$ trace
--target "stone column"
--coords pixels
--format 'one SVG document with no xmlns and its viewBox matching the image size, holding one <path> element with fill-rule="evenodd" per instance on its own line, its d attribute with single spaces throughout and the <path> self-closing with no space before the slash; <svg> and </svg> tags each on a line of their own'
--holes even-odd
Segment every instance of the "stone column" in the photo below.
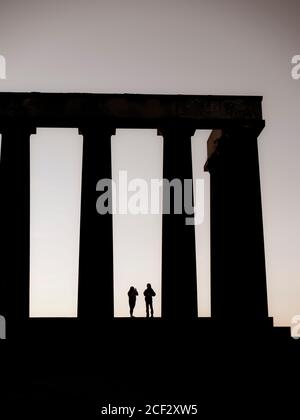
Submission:
<svg viewBox="0 0 300 420">
<path fill-rule="evenodd" d="M 15 125 L 1 130 L 2 138 L 0 171 L 1 209 L 0 221 L 1 227 L 1 261 L 0 265 L 1 291 L 1 314 L 7 318 L 8 337 L 17 333 L 17 328 L 21 327 L 21 322 L 29 317 L 29 303 L 30 225 L 30 135 L 36 133 L 36 129 L 16 122 Z"/>
<path fill-rule="evenodd" d="M 79 133 L 83 135 L 83 156 L 82 179 L 81 214 L 80 245 L 79 280 L 78 315 L 80 319 L 99 325 L 102 320 L 112 319 L 114 315 L 113 296 L 113 243 L 112 214 L 99 215 L 96 210 L 96 202 L 100 193 L 95 190 L 98 181 L 105 178 L 111 179 L 111 137 L 116 131 L 106 127 L 90 126 L 80 127 Z"/>
<path fill-rule="evenodd" d="M 239 129 L 217 130 L 213 131 L 208 141 L 208 159 L 205 169 L 210 172 L 211 182 L 211 304 L 212 317 L 220 319 L 225 318 L 256 320 L 268 317 L 266 278 L 262 212 L 257 137 L 257 132 L 248 128 Z"/>
<path fill-rule="evenodd" d="M 170 210 L 170 214 L 163 214 L 162 253 L 162 317 L 168 319 L 191 319 L 197 317 L 197 291 L 196 268 L 195 243 L 195 230 L 193 225 L 186 225 L 186 213 L 174 214 L 174 209 L 172 204 Z M 175 178 L 179 179 L 183 185 L 184 179 L 192 179 L 192 169 L 191 138 L 195 130 L 174 127 L 159 129 L 158 134 L 163 136 L 164 141 L 163 162 L 163 175 L 164 179 L 171 180 Z M 166 190 L 164 190 L 163 199 L 165 208 L 168 195 Z M 171 202 L 174 203 L 173 196 L 171 193 Z M 184 210 L 183 200 L 182 205 Z"/>
</svg>

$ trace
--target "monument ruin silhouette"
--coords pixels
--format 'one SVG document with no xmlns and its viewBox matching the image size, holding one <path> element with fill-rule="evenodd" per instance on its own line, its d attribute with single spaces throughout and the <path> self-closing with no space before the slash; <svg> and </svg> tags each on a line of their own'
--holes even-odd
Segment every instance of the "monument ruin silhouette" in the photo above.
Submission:
<svg viewBox="0 0 300 420">
<path fill-rule="evenodd" d="M 291 339 L 288 328 L 274 328 L 268 310 L 259 163 L 257 139 L 265 125 L 262 115 L 262 96 L 147 95 L 123 94 L 35 93 L 0 93 L 0 130 L 2 135 L 1 172 L 1 215 L 0 314 L 5 316 L 7 323 L 7 339 L 16 377 L 21 373 L 29 381 L 29 375 L 24 366 L 30 361 L 34 367 L 36 362 L 28 349 L 20 355 L 14 342 L 27 343 L 31 350 L 37 342 L 48 361 L 46 372 L 59 374 L 60 368 L 75 364 L 78 374 L 97 360 L 101 361 L 98 374 L 102 382 L 101 394 L 108 398 L 130 398 L 129 390 L 115 388 L 114 394 L 109 394 L 107 383 L 114 383 L 112 378 L 121 376 L 128 377 L 130 368 L 121 363 L 130 359 L 136 364 L 150 359 L 150 369 L 166 372 L 154 389 L 153 383 L 144 385 L 145 394 L 157 398 L 209 398 L 209 389 L 195 388 L 189 375 L 203 375 L 219 396 L 226 387 L 226 379 L 230 374 L 241 380 L 241 373 L 234 363 L 244 357 L 244 372 L 254 376 L 258 374 L 260 361 L 266 364 L 263 382 L 268 377 L 272 378 L 273 360 L 281 353 L 286 355 L 281 365 L 281 372 L 292 367 L 287 364 L 299 354 L 299 342 Z M 103 178 L 111 178 L 111 137 L 117 128 L 134 128 L 157 129 L 164 142 L 163 177 L 170 180 L 174 178 L 185 179 L 192 178 L 191 138 L 196 130 L 213 129 L 207 144 L 207 159 L 205 170 L 210 173 L 211 251 L 211 318 L 198 318 L 195 239 L 194 227 L 185 225 L 185 214 L 163 214 L 162 240 L 162 318 L 149 323 L 144 319 L 138 319 L 133 323 L 125 319 L 114 319 L 112 214 L 100 215 L 96 212 L 96 183 Z M 29 319 L 30 180 L 30 135 L 35 133 L 38 127 L 77 127 L 83 136 L 83 153 L 79 277 L 78 315 L 77 319 Z M 133 332 L 133 342 L 124 348 L 122 360 L 116 355 L 120 344 L 126 343 L 129 330 Z M 156 337 L 160 352 L 153 360 L 155 341 L 149 346 L 149 336 Z M 201 357 L 208 361 L 211 369 L 198 367 Z M 69 390 L 64 391 L 63 398 L 71 400 L 72 384 Z M 79 341 L 84 349 L 81 358 L 75 344 Z M 134 390 L 141 400 L 145 400 L 137 384 Z M 89 397 L 82 390 L 83 400 L 96 397 L 96 393 Z M 133 354 L 139 345 L 144 351 L 139 355 Z M 138 377 L 131 385 L 144 380 L 137 370 Z M 171 362 L 170 355 L 176 355 L 176 364 Z M 252 363 L 249 354 L 257 361 Z M 30 399 L 30 391 L 24 393 Z"/>
<path fill-rule="evenodd" d="M 30 202 L 29 179 L 30 158 L 29 153 L 30 134 L 36 133 L 36 127 L 77 127 L 83 136 L 83 149 L 78 318 L 96 323 L 100 320 L 113 319 L 113 267 L 112 214 L 98 215 L 95 210 L 96 193 L 95 188 L 98 180 L 111 177 L 111 137 L 117 128 L 156 128 L 164 141 L 163 175 L 165 179 L 177 178 L 181 180 L 192 178 L 191 138 L 197 129 L 213 129 L 208 142 L 208 159 L 205 167 L 211 177 L 211 272 L 212 318 L 235 317 L 239 312 L 252 319 L 264 319 L 268 318 L 261 200 L 257 144 L 257 138 L 264 126 L 261 107 L 261 97 L 225 96 L 65 94 L 31 93 L 0 93 L 0 111 L 2 140 L 1 177 L 2 199 L 2 239 L 5 244 L 1 273 L 10 273 L 2 309 L 8 321 L 26 320 L 29 315 L 29 209 Z M 193 226 L 185 226 L 185 214 L 163 214 L 162 283 L 162 317 L 168 319 L 197 318 L 197 300 L 195 235 Z M 99 304 L 100 295 L 107 297 Z"/>
</svg>

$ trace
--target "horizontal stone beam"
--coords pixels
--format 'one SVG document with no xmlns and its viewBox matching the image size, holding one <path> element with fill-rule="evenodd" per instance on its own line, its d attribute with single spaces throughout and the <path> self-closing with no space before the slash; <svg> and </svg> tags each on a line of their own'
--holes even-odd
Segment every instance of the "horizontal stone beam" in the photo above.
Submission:
<svg viewBox="0 0 300 420">
<path fill-rule="evenodd" d="M 230 96 L 174 95 L 120 94 L 66 93 L 40 93 L 36 92 L 28 93 L 0 92 L 0 129 L 18 122 L 30 124 L 37 127 L 77 127 L 81 125 L 94 123 L 114 126 L 118 128 L 155 128 L 174 124 L 174 120 L 179 125 L 202 129 L 212 129 L 242 126 L 250 127 L 260 130 L 263 126 L 262 111 L 261 104 L 262 96 Z"/>
</svg>

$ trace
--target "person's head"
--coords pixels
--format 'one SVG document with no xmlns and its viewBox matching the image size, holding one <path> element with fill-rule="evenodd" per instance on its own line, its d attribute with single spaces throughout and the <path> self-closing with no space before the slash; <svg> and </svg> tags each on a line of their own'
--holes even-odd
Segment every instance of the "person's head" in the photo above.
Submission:
<svg viewBox="0 0 300 420">
<path fill-rule="evenodd" d="M 151 289 L 151 284 L 149 282 L 147 285 L 148 290 L 150 287 Z"/>
<path fill-rule="evenodd" d="M 130 288 L 130 292 L 133 292 L 135 289 L 132 285 Z"/>
</svg>

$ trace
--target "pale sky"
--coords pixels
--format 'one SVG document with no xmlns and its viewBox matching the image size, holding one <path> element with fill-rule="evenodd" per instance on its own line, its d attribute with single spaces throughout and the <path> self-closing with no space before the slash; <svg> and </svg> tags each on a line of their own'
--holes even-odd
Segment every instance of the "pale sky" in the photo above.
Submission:
<svg viewBox="0 0 300 420">
<path fill-rule="evenodd" d="M 299 0 L 255 0 L 125 0 L 88 1 L 78 0 L 0 0 L 0 54 L 6 58 L 7 78 L 0 81 L 0 91 L 15 91 L 132 93 L 262 95 L 266 127 L 259 139 L 269 306 L 269 311 L 277 325 L 289 325 L 292 316 L 300 313 L 300 197 L 300 145 L 299 124 L 300 82 L 291 78 L 291 58 L 300 53 Z M 80 191 L 80 167 L 82 140 L 76 130 L 54 131 L 39 130 L 38 135 L 32 138 L 33 186 L 37 192 L 32 198 L 32 234 L 34 238 L 31 259 L 31 292 L 32 314 L 73 315 L 76 310 L 76 294 L 74 290 L 77 281 L 79 197 Z M 116 220 L 114 228 L 116 285 L 120 285 L 117 315 L 127 314 L 127 301 L 124 293 L 130 281 L 137 284 L 141 295 L 145 281 L 138 285 L 142 271 L 159 286 L 159 249 L 160 219 L 154 216 L 146 220 Z M 159 159 L 161 146 L 152 132 L 131 134 L 120 132 L 113 140 L 114 170 L 128 164 L 130 173 L 153 175 L 161 171 Z M 208 211 L 204 223 L 197 231 L 197 244 L 200 315 L 209 314 L 208 292 L 209 262 Z M 205 158 L 207 133 L 197 132 L 193 140 L 194 170 L 202 177 L 202 169 Z M 137 250 L 132 241 L 139 245 L 139 265 L 137 271 L 133 271 L 132 261 Z M 140 295 L 136 314 L 144 315 L 143 301 Z M 134 230 L 132 237 L 125 239 L 127 229 Z M 44 202 L 43 212 L 37 211 Z M 157 310 L 160 305 L 158 296 L 156 303 Z M 210 182 L 206 176 L 206 189 Z"/>
</svg>

